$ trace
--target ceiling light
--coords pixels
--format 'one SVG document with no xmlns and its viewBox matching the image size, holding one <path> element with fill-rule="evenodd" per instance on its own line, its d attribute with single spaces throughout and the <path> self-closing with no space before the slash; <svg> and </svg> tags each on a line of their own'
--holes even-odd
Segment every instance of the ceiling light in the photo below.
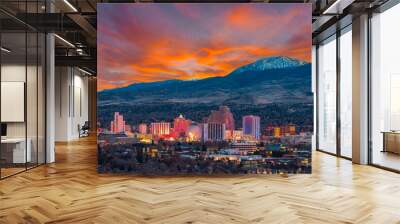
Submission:
<svg viewBox="0 0 400 224">
<path fill-rule="evenodd" d="M 337 0 L 327 8 L 322 14 L 326 15 L 329 14 L 342 14 L 344 9 L 346 8 L 354 2 L 356 0 Z"/>
<path fill-rule="evenodd" d="M 83 49 L 79 48 L 77 48 L 76 51 L 78 55 L 83 55 Z"/>
<path fill-rule="evenodd" d="M 325 10 L 324 11 L 322 14 L 326 14 L 330 13 L 330 11 L 336 7 L 337 7 L 338 4 L 340 0 L 337 0 Z"/>
<path fill-rule="evenodd" d="M 68 5 L 74 12 L 78 12 L 78 11 L 68 0 L 64 0 L 64 3 Z"/>
<path fill-rule="evenodd" d="M 56 34 L 54 34 L 55 36 L 56 37 L 68 45 L 73 48 L 75 48 L 75 45 L 74 45 L 70 42 L 60 36 Z"/>
<path fill-rule="evenodd" d="M 78 71 L 79 70 L 84 73 L 90 76 L 94 75 L 93 74 L 89 72 L 78 67 Z"/>
<path fill-rule="evenodd" d="M 10 53 L 12 51 L 6 48 L 2 47 L 1 46 L 1 51 L 3 51 L 7 53 Z"/>
</svg>

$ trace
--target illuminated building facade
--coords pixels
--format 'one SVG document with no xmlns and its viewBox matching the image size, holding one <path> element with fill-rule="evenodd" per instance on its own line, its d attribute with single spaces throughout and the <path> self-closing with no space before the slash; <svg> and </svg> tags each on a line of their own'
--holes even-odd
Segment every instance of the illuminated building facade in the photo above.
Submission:
<svg viewBox="0 0 400 224">
<path fill-rule="evenodd" d="M 243 116 L 242 120 L 243 128 L 243 135 L 246 135 L 254 137 L 254 139 L 259 140 L 260 138 L 260 116 L 248 115 L 247 116 Z"/>
<path fill-rule="evenodd" d="M 138 128 L 138 132 L 141 134 L 147 134 L 147 124 L 141 123 L 143 124 L 139 124 Z"/>
<path fill-rule="evenodd" d="M 263 134 L 266 136 L 273 136 L 274 134 L 274 126 L 272 125 L 268 125 L 264 130 Z"/>
<path fill-rule="evenodd" d="M 296 135 L 296 126 L 291 124 L 292 125 L 288 125 L 288 132 L 286 132 L 290 135 Z"/>
<path fill-rule="evenodd" d="M 216 123 L 225 124 L 226 131 L 227 130 L 231 131 L 235 130 L 235 124 L 234 120 L 233 115 L 230 110 L 229 107 L 225 106 L 220 106 L 218 111 L 212 111 L 210 115 L 207 120 L 207 123 Z"/>
<path fill-rule="evenodd" d="M 170 133 L 170 123 L 168 122 L 154 122 L 156 123 L 151 123 L 150 128 L 151 134 L 156 136 L 160 136 L 169 135 Z"/>
<path fill-rule="evenodd" d="M 200 126 L 194 123 L 192 123 L 188 128 L 187 132 L 186 136 L 187 135 L 189 141 L 197 141 L 201 140 L 202 135 L 202 131 Z"/>
<path fill-rule="evenodd" d="M 124 133 L 126 131 L 125 126 L 125 122 L 123 118 L 123 115 L 118 112 L 115 112 L 114 115 L 114 119 L 115 120 L 111 121 L 110 130 L 111 132 L 116 134 L 117 133 Z"/>
<path fill-rule="evenodd" d="M 226 129 L 225 124 L 217 123 L 206 123 L 202 125 L 203 132 L 202 130 L 202 133 L 203 141 L 221 141 L 225 140 L 225 133 Z"/>
<path fill-rule="evenodd" d="M 242 130 L 234 130 L 233 132 L 232 139 L 235 140 L 241 140 L 243 138 L 243 134 Z"/>
<path fill-rule="evenodd" d="M 189 120 L 184 118 L 182 114 L 180 116 L 174 119 L 173 127 L 174 129 L 174 135 L 177 137 L 184 137 L 186 134 L 188 130 L 189 125 L 190 127 L 191 121 Z"/>
<path fill-rule="evenodd" d="M 241 154 L 247 154 L 247 152 L 253 152 L 257 150 L 257 147 L 256 142 L 251 142 L 245 141 L 247 142 L 236 142 L 232 143 L 231 147 L 234 149 L 239 150 Z"/>
<path fill-rule="evenodd" d="M 274 127 L 273 136 L 276 137 L 281 137 L 282 133 L 281 132 L 281 127 Z"/>
</svg>

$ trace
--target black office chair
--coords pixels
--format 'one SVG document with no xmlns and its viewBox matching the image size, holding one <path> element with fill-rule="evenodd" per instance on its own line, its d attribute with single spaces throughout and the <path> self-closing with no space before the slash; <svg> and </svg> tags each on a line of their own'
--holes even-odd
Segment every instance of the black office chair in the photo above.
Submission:
<svg viewBox="0 0 400 224">
<path fill-rule="evenodd" d="M 90 126 L 89 121 L 85 121 L 84 125 L 81 128 L 79 124 L 78 126 L 79 132 L 79 138 L 84 137 L 90 136 L 89 135 Z"/>
</svg>

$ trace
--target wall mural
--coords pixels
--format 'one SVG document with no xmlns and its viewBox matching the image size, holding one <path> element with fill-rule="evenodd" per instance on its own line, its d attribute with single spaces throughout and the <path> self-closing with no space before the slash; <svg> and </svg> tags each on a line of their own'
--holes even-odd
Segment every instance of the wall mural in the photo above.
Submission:
<svg viewBox="0 0 400 224">
<path fill-rule="evenodd" d="M 311 173 L 311 141 L 313 130 L 313 96 L 311 88 L 311 4 L 251 4 L 247 3 L 217 4 L 166 4 L 145 3 L 141 4 L 98 4 L 98 173 L 126 173 L 152 175 L 198 175 Z"/>
</svg>

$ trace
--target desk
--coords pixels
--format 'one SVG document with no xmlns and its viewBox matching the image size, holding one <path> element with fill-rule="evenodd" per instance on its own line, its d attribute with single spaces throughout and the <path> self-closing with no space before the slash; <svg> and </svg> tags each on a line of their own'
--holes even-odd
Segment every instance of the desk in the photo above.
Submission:
<svg viewBox="0 0 400 224">
<path fill-rule="evenodd" d="M 400 132 L 398 131 L 389 131 L 387 132 L 382 132 L 383 134 L 383 152 L 390 152 L 398 154 L 400 154 Z"/>
<path fill-rule="evenodd" d="M 25 138 L 4 138 L 6 139 L 1 139 L 2 150 L 2 156 L 8 163 L 12 163 L 16 164 L 21 163 L 31 162 L 31 139 L 28 138 L 27 141 L 28 143 L 25 152 Z"/>
</svg>

